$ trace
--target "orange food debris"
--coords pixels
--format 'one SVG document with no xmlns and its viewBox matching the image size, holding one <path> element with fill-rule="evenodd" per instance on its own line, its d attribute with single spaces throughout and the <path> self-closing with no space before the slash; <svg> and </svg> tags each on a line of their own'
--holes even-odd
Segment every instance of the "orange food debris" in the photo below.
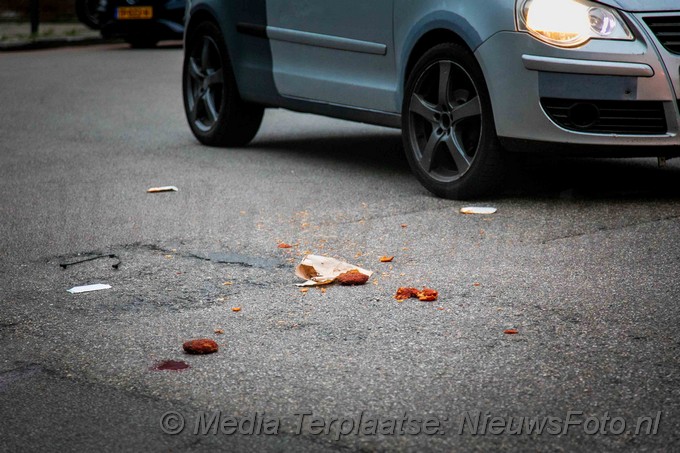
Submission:
<svg viewBox="0 0 680 453">
<path fill-rule="evenodd" d="M 480 287 L 482 285 L 478 282 L 476 282 L 472 284 L 474 285 L 472 286 L 476 287 Z"/>
<path fill-rule="evenodd" d="M 515 335 L 519 334 L 519 331 L 516 329 L 508 329 L 504 331 L 504 334 L 511 335 Z"/>
<path fill-rule="evenodd" d="M 419 292 L 418 292 L 417 296 L 420 301 L 429 302 L 436 301 L 438 298 L 438 292 L 435 290 L 428 288 L 423 288 L 423 290 Z"/>
<path fill-rule="evenodd" d="M 223 283 L 223 286 L 232 286 L 233 284 L 233 282 L 229 281 L 227 281 Z"/>
<path fill-rule="evenodd" d="M 383 256 L 380 258 L 380 262 L 384 263 L 388 263 L 393 261 L 394 260 L 394 256 Z"/>
<path fill-rule="evenodd" d="M 402 229 L 403 228 L 407 228 L 409 226 L 406 224 L 401 224 Z"/>
<path fill-rule="evenodd" d="M 302 293 L 307 293 L 309 290 L 309 288 L 301 288 L 300 291 Z"/>
<path fill-rule="evenodd" d="M 411 298 L 417 298 L 421 301 L 426 302 L 430 302 L 438 300 L 438 291 L 428 288 L 424 288 L 420 290 L 410 287 L 400 287 L 397 291 L 395 297 L 398 301 L 402 301 Z"/>
<path fill-rule="evenodd" d="M 417 297 L 418 291 L 416 288 L 408 287 L 400 287 L 397 291 L 396 296 L 395 294 L 395 299 L 400 300 L 404 300 L 408 299 L 412 297 Z"/>
<path fill-rule="evenodd" d="M 183 344 L 183 348 L 186 353 L 198 355 L 214 353 L 218 351 L 218 344 L 214 340 L 208 339 L 197 339 L 188 341 Z"/>
<path fill-rule="evenodd" d="M 232 310 L 234 312 L 240 312 L 241 310 L 241 308 L 239 307 L 233 307 Z"/>
<path fill-rule="evenodd" d="M 369 280 L 369 276 L 364 274 L 355 269 L 352 270 L 339 275 L 335 280 L 342 285 L 346 286 L 363 285 Z"/>
<path fill-rule="evenodd" d="M 289 249 L 293 247 L 292 245 L 285 243 L 284 244 L 283 242 L 278 244 L 278 248 L 283 249 Z"/>
</svg>

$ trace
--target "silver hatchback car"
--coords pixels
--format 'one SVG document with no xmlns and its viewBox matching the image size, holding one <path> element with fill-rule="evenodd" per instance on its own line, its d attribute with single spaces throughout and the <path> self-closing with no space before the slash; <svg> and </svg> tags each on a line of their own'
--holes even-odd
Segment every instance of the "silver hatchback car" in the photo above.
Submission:
<svg viewBox="0 0 680 453">
<path fill-rule="evenodd" d="M 183 95 L 187 117 L 193 133 L 201 143 L 213 146 L 244 146 L 257 134 L 265 108 L 276 107 L 402 129 L 405 152 L 414 174 L 435 195 L 450 198 L 468 198 L 491 194 L 501 186 L 511 151 L 569 152 L 579 154 L 675 157 L 680 155 L 680 0 L 188 0 L 186 13 Z"/>
</svg>

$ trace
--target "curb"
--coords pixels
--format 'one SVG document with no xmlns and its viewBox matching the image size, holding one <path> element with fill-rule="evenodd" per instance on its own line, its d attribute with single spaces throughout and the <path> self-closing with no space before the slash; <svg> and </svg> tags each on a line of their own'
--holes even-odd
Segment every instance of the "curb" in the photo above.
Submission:
<svg viewBox="0 0 680 453">
<path fill-rule="evenodd" d="M 109 40 L 99 37 L 67 37 L 65 38 L 39 39 L 32 41 L 24 41 L 12 43 L 0 43 L 0 52 L 22 51 L 48 49 L 64 47 L 93 45 L 115 42 L 115 40 Z"/>
</svg>

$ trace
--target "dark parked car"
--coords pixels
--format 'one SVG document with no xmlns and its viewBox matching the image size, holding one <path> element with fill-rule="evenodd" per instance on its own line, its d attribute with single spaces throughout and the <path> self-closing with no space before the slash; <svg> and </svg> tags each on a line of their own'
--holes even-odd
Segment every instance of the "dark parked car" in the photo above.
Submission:
<svg viewBox="0 0 680 453">
<path fill-rule="evenodd" d="M 95 30 L 99 30 L 99 16 L 98 9 L 100 0 L 75 0 L 75 8 L 76 14 L 80 22 L 81 22 L 90 28 Z"/>
<path fill-rule="evenodd" d="M 100 0 L 98 8 L 98 22 L 103 38 L 122 38 L 134 48 L 146 48 L 155 46 L 160 40 L 171 40 L 182 39 L 184 30 L 183 22 L 185 6 L 185 0 Z"/>
</svg>

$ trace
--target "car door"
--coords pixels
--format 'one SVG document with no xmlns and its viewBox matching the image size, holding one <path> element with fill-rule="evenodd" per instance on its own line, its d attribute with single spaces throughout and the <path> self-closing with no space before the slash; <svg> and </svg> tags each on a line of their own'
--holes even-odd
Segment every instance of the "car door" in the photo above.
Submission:
<svg viewBox="0 0 680 453">
<path fill-rule="evenodd" d="M 395 63 L 393 43 L 393 0 L 267 0 L 267 35 L 271 44 L 274 79 L 278 91 L 285 96 L 382 111 L 394 111 Z"/>
</svg>

